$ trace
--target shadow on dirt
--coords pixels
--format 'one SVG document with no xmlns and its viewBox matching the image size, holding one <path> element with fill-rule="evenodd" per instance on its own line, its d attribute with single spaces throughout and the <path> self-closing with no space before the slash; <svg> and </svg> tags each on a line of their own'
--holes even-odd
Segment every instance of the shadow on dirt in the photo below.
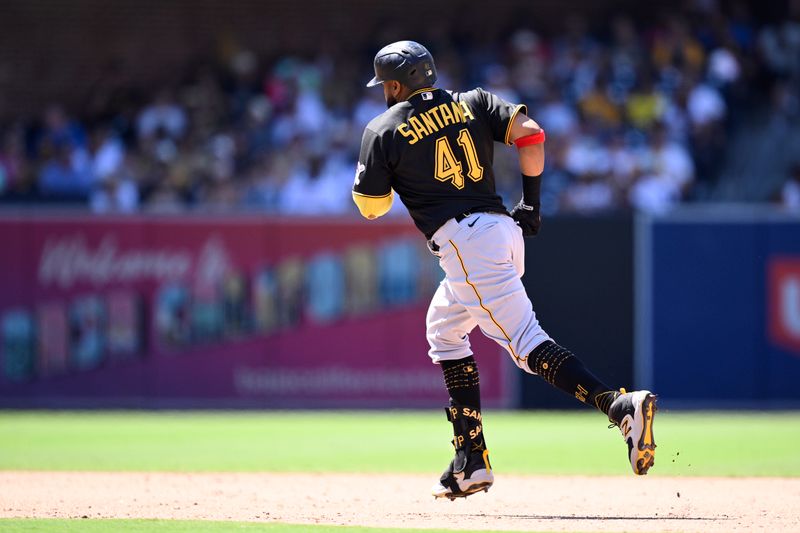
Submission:
<svg viewBox="0 0 800 533">
<path fill-rule="evenodd" d="M 534 514 L 530 515 L 512 514 L 477 514 L 467 515 L 460 514 L 456 515 L 449 515 L 455 518 L 462 518 L 466 517 L 479 518 L 513 519 L 542 520 L 586 520 L 609 521 L 630 521 L 665 520 L 698 521 L 712 521 L 729 520 L 732 518 L 726 515 L 716 516 L 704 516 L 700 517 L 692 516 L 675 516 L 671 515 L 663 516 L 656 515 L 652 516 L 616 516 L 594 515 L 580 516 L 582 515 L 538 515 Z"/>
</svg>

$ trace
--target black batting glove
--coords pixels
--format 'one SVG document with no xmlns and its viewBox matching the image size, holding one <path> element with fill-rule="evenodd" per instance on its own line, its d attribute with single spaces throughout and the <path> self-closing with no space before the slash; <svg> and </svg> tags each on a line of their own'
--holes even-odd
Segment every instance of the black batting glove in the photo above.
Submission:
<svg viewBox="0 0 800 533">
<path fill-rule="evenodd" d="M 522 230 L 524 236 L 535 236 L 538 234 L 541 224 L 540 205 L 535 205 L 531 206 L 526 204 L 521 200 L 513 209 L 510 214 L 517 224 Z"/>
</svg>

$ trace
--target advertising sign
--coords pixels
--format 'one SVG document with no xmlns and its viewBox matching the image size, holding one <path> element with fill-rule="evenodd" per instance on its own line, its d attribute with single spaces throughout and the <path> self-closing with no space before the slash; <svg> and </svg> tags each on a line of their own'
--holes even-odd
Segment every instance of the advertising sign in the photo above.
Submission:
<svg viewBox="0 0 800 533">
<path fill-rule="evenodd" d="M 0 403 L 19 405 L 64 405 L 64 401 L 128 405 L 201 405 L 306 407 L 439 406 L 447 402 L 440 369 L 429 361 L 425 336 L 425 312 L 442 273 L 416 229 L 405 221 L 297 220 L 257 217 L 202 217 L 0 217 L 0 246 L 4 276 L 0 276 L 1 345 Z M 476 330 L 471 337 L 481 358 L 482 388 L 487 405 L 506 402 L 501 351 Z"/>
</svg>

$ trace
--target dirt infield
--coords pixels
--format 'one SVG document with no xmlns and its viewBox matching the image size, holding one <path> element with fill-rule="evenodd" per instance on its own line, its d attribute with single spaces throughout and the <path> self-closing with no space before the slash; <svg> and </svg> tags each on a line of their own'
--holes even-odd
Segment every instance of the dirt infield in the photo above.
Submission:
<svg viewBox="0 0 800 533">
<path fill-rule="evenodd" d="M 260 521 L 396 527 L 556 531 L 707 532 L 757 531 L 780 532 L 800 532 L 800 479 L 762 478 L 575 477 L 542 477 L 500 476 L 490 492 L 454 502 L 427 497 L 431 477 L 416 475 L 302 474 L 229 474 L 10 472 L 0 472 L 0 517 L 75 518 L 143 518 Z"/>
</svg>

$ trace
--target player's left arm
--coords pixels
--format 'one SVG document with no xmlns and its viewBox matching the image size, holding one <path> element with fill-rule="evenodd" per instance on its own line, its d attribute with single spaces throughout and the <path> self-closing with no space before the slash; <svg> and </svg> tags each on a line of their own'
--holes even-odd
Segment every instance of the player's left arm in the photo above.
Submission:
<svg viewBox="0 0 800 533">
<path fill-rule="evenodd" d="M 544 166 L 545 155 L 544 150 L 544 131 L 535 121 L 523 113 L 516 114 L 510 126 L 509 141 L 515 144 L 522 139 L 530 137 L 533 142 L 529 144 L 520 141 L 521 146 L 517 146 L 519 156 L 520 168 L 523 175 L 534 176 L 538 176 L 542 174 Z M 536 142 L 536 137 L 539 136 L 540 142 Z"/>
<path fill-rule="evenodd" d="M 467 94 L 473 100 L 491 130 L 494 140 L 509 145 L 517 145 L 523 184 L 523 198 L 511 212 L 513 218 L 521 228 L 524 235 L 536 235 L 541 224 L 540 209 L 540 194 L 541 176 L 544 166 L 544 132 L 540 126 L 527 115 L 527 106 L 523 104 L 511 104 L 494 94 L 479 88 Z"/>
<path fill-rule="evenodd" d="M 517 146 L 523 185 L 523 198 L 511 212 L 512 216 L 523 231 L 523 235 L 536 235 L 541 224 L 540 209 L 540 194 L 541 176 L 544 166 L 544 132 L 540 126 L 527 115 L 528 110 L 525 104 L 510 104 L 495 94 L 479 89 L 469 94 L 483 114 L 495 141 Z"/>
<path fill-rule="evenodd" d="M 353 199 L 361 214 L 368 219 L 374 219 L 384 215 L 390 210 L 393 202 L 393 192 L 390 182 L 391 174 L 382 149 L 380 136 L 369 128 L 364 131 L 352 192 Z"/>
<path fill-rule="evenodd" d="M 511 211 L 511 215 L 522 230 L 522 234 L 526 236 L 537 235 L 542 224 L 542 217 L 540 213 L 541 203 L 539 199 L 542 183 L 542 171 L 544 171 L 544 131 L 534 120 L 523 113 L 517 113 L 509 126 L 508 140 L 516 145 L 519 158 L 519 167 L 522 174 L 522 199 Z"/>
<path fill-rule="evenodd" d="M 544 149 L 545 134 L 542 128 L 532 119 L 520 111 L 514 117 L 509 127 L 508 140 L 517 146 L 522 179 L 523 193 L 522 199 L 512 211 L 512 216 L 523 231 L 524 236 L 532 236 L 538 234 L 541 225 L 540 202 L 541 177 L 544 167 L 545 156 Z"/>
</svg>

